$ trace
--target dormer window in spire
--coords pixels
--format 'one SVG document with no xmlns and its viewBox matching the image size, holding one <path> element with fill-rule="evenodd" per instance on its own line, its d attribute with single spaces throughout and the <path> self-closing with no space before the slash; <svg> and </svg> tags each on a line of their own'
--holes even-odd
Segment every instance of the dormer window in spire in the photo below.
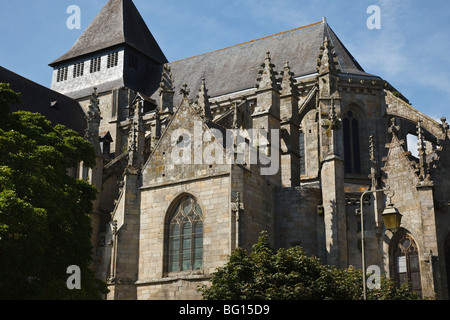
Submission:
<svg viewBox="0 0 450 320">
<path fill-rule="evenodd" d="M 83 76 L 84 72 L 84 62 L 80 62 L 82 63 L 75 64 L 73 70 L 73 78 L 77 78 L 78 77 Z"/>
<path fill-rule="evenodd" d="M 107 59 L 107 68 L 117 67 L 116 66 L 118 65 L 118 52 L 116 52 L 108 54 Z"/>
<path fill-rule="evenodd" d="M 91 59 L 90 69 L 90 73 L 94 73 L 100 71 L 101 67 L 101 57 L 96 57 L 98 58 Z"/>
</svg>

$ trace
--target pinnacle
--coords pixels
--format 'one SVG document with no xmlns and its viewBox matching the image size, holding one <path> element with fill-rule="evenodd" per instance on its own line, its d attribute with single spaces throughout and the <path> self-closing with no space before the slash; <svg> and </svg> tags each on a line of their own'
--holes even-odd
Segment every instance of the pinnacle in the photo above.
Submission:
<svg viewBox="0 0 450 320">
<path fill-rule="evenodd" d="M 340 72 L 339 68 L 336 54 L 333 50 L 334 48 L 329 40 L 327 36 L 325 36 L 323 43 L 324 44 L 320 47 L 320 51 L 317 60 L 317 73 L 322 74 L 332 72 Z"/>
<path fill-rule="evenodd" d="M 293 78 L 294 74 L 295 73 L 291 72 L 290 66 L 288 61 L 285 61 L 284 69 L 279 73 L 282 75 L 281 88 L 281 94 L 284 95 L 289 95 L 296 94 L 297 90 L 295 85 L 295 81 Z"/>
<path fill-rule="evenodd" d="M 199 111 L 202 117 L 206 120 L 211 120 L 212 118 L 209 101 L 209 98 L 207 94 L 207 91 L 205 78 L 202 78 L 201 86 L 200 86 L 198 98 L 198 105 Z"/>
<path fill-rule="evenodd" d="M 270 89 L 275 90 L 279 90 L 277 83 L 276 75 L 278 75 L 278 74 L 274 69 L 275 65 L 271 63 L 270 52 L 268 51 L 267 50 L 265 58 L 264 63 L 260 64 L 262 69 L 259 70 L 259 74 L 262 75 L 257 79 L 258 83 L 257 86 L 259 90 L 266 90 Z"/>
</svg>

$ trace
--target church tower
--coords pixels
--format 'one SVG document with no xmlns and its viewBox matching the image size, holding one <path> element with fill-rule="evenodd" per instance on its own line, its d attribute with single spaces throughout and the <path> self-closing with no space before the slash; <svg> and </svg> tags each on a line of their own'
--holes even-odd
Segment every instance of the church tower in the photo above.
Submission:
<svg viewBox="0 0 450 320">
<path fill-rule="evenodd" d="M 440 124 L 413 108 L 404 97 L 384 79 L 364 71 L 324 19 L 312 24 L 207 53 L 169 63 L 131 0 L 108 0 L 104 7 L 68 52 L 50 64 L 53 69 L 52 89 L 77 100 L 86 114 L 87 128 L 86 136 L 96 149 L 96 166 L 92 169 L 79 166 L 77 175 L 95 185 L 100 191 L 93 207 L 94 267 L 98 278 L 107 282 L 110 292 L 107 299 L 199 299 L 198 286 L 207 285 L 216 269 L 223 266 L 236 246 L 249 251 L 264 229 L 278 249 L 299 246 L 325 263 L 341 268 L 362 267 L 362 255 L 367 266 L 377 266 L 400 285 L 407 279 L 413 283 L 413 289 L 426 297 L 447 296 L 450 276 L 450 186 L 448 182 L 450 150 L 449 126 L 444 118 Z M 388 229 L 382 222 L 382 213 L 392 202 L 403 216 L 400 228 Z M 412 133 L 417 135 L 420 146 L 418 159 L 405 150 L 402 142 Z M 259 163 L 249 157 L 240 162 L 221 159 L 230 154 L 234 160 L 247 153 L 257 153 Z M 387 188 L 396 191 L 388 205 Z M 374 197 L 361 198 L 367 191 L 376 192 Z"/>
<path fill-rule="evenodd" d="M 163 65 L 167 63 L 167 59 L 154 38 L 137 9 L 131 0 L 109 0 L 92 22 L 68 52 L 49 64 L 54 69 L 52 79 L 51 89 L 66 95 L 80 102 L 86 113 L 93 88 L 97 88 L 102 116 L 102 122 L 100 126 L 100 134 L 110 132 L 114 142 L 109 151 L 112 156 L 117 156 L 120 149 L 124 148 L 121 135 L 115 124 L 129 118 L 129 108 L 139 92 L 146 97 L 158 88 Z M 156 106 L 156 102 L 148 98 L 145 105 L 148 110 Z"/>
<path fill-rule="evenodd" d="M 118 199 L 121 189 L 128 190 L 127 188 L 136 175 L 123 176 L 124 168 L 131 162 L 139 162 L 133 147 L 138 144 L 142 153 L 150 131 L 142 124 L 136 132 L 139 139 L 130 140 L 130 134 L 136 127 L 136 105 L 142 113 L 156 110 L 157 101 L 148 97 L 159 88 L 163 67 L 168 61 L 131 0 L 109 0 L 80 37 L 66 53 L 51 63 L 53 70 L 51 89 L 70 97 L 80 103 L 88 121 L 91 117 L 94 100 L 96 109 L 96 122 L 89 122 L 91 131 L 85 133 L 96 148 L 96 166 L 91 169 L 80 165 L 79 172 L 87 173 L 82 176 L 96 186 L 100 191 L 95 202 L 92 214 L 93 228 L 94 263 L 97 271 L 104 272 L 105 268 L 97 267 L 101 257 L 101 249 L 104 245 L 103 235 L 115 206 L 114 199 Z"/>
</svg>

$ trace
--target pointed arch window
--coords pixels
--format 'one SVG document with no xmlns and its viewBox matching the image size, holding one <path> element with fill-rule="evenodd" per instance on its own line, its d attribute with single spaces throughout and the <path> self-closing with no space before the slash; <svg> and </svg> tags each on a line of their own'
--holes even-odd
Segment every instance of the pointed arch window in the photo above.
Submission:
<svg viewBox="0 0 450 320">
<path fill-rule="evenodd" d="M 394 273 L 396 281 L 399 287 L 405 282 L 409 282 L 411 285 L 411 289 L 421 295 L 421 283 L 420 268 L 417 244 L 409 233 L 402 229 L 401 232 L 394 244 L 393 253 Z"/>
<path fill-rule="evenodd" d="M 357 174 L 361 173 L 361 167 L 360 144 L 359 121 L 352 110 L 348 111 L 343 120 L 344 147 L 345 173 L 353 173 Z"/>
<path fill-rule="evenodd" d="M 299 146 L 300 164 L 300 175 L 304 175 L 306 174 L 306 170 L 305 151 L 305 135 L 302 129 L 299 132 Z"/>
<path fill-rule="evenodd" d="M 190 196 L 184 196 L 178 203 L 171 215 L 169 222 L 168 253 L 168 272 L 176 272 L 202 269 L 203 259 L 203 213 L 201 208 L 195 199 Z"/>
</svg>

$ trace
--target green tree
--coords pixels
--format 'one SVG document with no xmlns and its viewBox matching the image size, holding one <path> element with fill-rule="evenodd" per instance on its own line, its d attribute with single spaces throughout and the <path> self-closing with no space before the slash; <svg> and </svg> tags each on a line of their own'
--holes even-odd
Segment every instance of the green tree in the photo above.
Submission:
<svg viewBox="0 0 450 320">
<path fill-rule="evenodd" d="M 362 299 L 362 272 L 354 267 L 343 269 L 321 264 L 319 259 L 307 256 L 303 249 L 298 246 L 274 251 L 269 242 L 267 233 L 263 232 L 249 254 L 241 248 L 234 251 L 225 266 L 217 269 L 213 275 L 210 286 L 204 286 L 199 288 L 204 300 L 357 300 Z M 410 291 L 408 286 L 397 287 L 393 281 L 382 277 L 380 290 L 370 290 L 368 294 L 369 299 L 389 300 L 394 299 L 416 299 L 419 297 Z"/>
<path fill-rule="evenodd" d="M 89 267 L 92 252 L 91 239 L 91 221 L 89 214 L 98 190 L 86 182 L 72 178 L 67 173 L 67 169 L 75 167 L 82 160 L 86 166 L 92 166 L 96 160 L 92 146 L 77 133 L 61 125 L 54 126 L 40 114 L 21 111 L 9 114 L 9 105 L 19 103 L 19 95 L 13 92 L 7 84 L 0 84 L 0 113 L 2 118 L 0 124 L 0 299 L 89 299 L 98 298 L 107 289 L 104 283 L 96 280 L 92 271 Z M 66 269 L 72 265 L 78 265 L 81 270 L 82 290 L 68 290 L 66 284 L 67 278 Z"/>
</svg>

